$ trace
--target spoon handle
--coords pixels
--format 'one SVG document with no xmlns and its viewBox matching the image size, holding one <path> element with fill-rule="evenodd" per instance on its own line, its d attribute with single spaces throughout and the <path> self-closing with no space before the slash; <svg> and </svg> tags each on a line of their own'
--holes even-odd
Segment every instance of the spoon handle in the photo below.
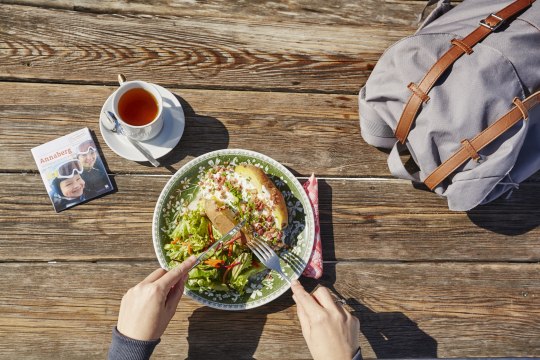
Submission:
<svg viewBox="0 0 540 360">
<path fill-rule="evenodd" d="M 125 132 L 122 126 L 118 121 L 113 113 L 108 110 L 105 114 L 107 119 L 111 121 L 114 125 L 114 131 L 116 131 L 126 138 L 142 155 L 144 155 L 151 164 L 156 167 L 160 167 L 160 163 L 136 140 L 129 137 Z"/>
</svg>

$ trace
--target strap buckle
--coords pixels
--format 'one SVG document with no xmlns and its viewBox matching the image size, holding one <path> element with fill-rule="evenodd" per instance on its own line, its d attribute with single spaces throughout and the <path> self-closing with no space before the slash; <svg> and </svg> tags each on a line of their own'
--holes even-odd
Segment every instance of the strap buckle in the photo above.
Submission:
<svg viewBox="0 0 540 360">
<path fill-rule="evenodd" d="M 491 13 L 489 16 L 484 19 L 480 20 L 479 24 L 489 29 L 493 32 L 495 31 L 501 26 L 505 23 L 505 19 L 501 18 L 501 17 L 496 15 L 496 14 Z M 497 20 L 497 23 L 493 25 L 488 24 L 487 21 L 491 17 Z"/>
</svg>

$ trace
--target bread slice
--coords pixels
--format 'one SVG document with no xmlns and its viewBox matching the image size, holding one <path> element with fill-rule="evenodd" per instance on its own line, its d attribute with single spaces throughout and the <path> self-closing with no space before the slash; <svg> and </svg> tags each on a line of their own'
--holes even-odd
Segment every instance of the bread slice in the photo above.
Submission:
<svg viewBox="0 0 540 360">
<path fill-rule="evenodd" d="M 234 228 L 237 223 L 235 216 L 232 210 L 225 206 L 223 206 L 214 200 L 206 199 L 204 205 L 204 210 L 206 215 L 214 227 L 223 235 L 224 235 Z M 237 237 L 241 244 L 246 244 L 247 237 L 243 231 L 241 231 L 241 236 Z"/>
</svg>

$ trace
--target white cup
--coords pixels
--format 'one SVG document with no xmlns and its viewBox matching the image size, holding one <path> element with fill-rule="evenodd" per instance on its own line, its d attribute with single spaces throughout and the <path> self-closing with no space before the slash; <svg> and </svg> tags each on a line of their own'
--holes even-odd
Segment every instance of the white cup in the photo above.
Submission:
<svg viewBox="0 0 540 360">
<path fill-rule="evenodd" d="M 133 139 L 141 141 L 150 140 L 159 134 L 163 126 L 163 119 L 162 115 L 163 103 L 162 97 L 156 87 L 152 84 L 141 81 L 129 81 L 121 84 L 113 98 L 113 111 L 124 130 L 127 136 Z M 153 96 L 157 104 L 157 113 L 153 120 L 143 125 L 138 126 L 130 124 L 124 119 L 122 117 L 119 111 L 119 104 L 120 100 L 125 93 L 136 88 L 144 90 Z"/>
</svg>

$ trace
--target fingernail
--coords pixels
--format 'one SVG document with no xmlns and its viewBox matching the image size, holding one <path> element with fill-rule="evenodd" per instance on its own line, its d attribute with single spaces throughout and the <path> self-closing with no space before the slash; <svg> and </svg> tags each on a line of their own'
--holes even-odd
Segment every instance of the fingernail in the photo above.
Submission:
<svg viewBox="0 0 540 360">
<path fill-rule="evenodd" d="M 300 285 L 299 281 L 297 279 L 293 279 L 291 282 L 291 285 L 296 285 L 294 286 L 299 285 Z"/>
</svg>

